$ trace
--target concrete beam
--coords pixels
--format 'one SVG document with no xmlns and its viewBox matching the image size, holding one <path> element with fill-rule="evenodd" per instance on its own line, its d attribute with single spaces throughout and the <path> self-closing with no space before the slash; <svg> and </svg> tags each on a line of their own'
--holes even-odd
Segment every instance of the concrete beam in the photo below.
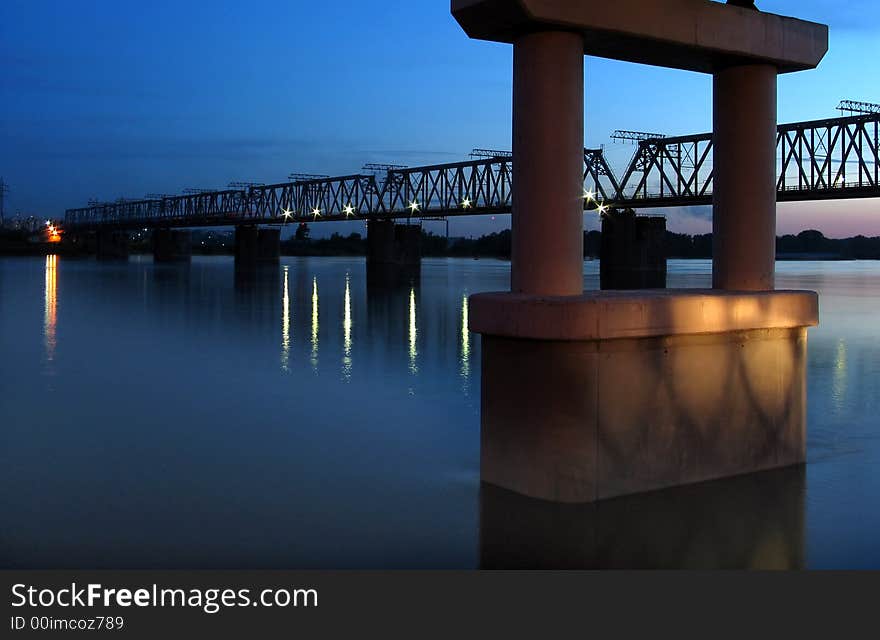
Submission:
<svg viewBox="0 0 880 640">
<path fill-rule="evenodd" d="M 534 340 L 577 341 L 726 333 L 745 330 L 786 329 L 818 325 L 818 295 L 808 291 L 771 291 L 747 292 L 689 289 L 654 289 L 656 290 L 588 292 L 580 296 L 534 296 L 511 293 L 485 293 L 472 295 L 469 300 L 470 330 L 482 334 Z"/>
<path fill-rule="evenodd" d="M 595 56 L 708 73 L 733 65 L 750 64 L 771 64 L 783 73 L 807 70 L 817 66 L 828 50 L 828 26 L 706 0 L 613 0 L 465 0 L 451 0 L 451 11 L 470 38 L 511 43 L 525 33 L 552 30 L 574 31 L 584 36 L 584 54 Z"/>
</svg>

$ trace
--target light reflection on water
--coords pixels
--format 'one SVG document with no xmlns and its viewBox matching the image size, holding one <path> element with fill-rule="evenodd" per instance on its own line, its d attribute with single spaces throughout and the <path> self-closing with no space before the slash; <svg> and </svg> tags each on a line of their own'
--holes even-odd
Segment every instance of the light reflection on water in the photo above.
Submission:
<svg viewBox="0 0 880 640">
<path fill-rule="evenodd" d="M 350 381 L 352 372 L 352 312 L 350 282 L 350 274 L 346 273 L 345 279 L 343 331 L 343 357 L 342 376 L 345 381 Z"/>
<path fill-rule="evenodd" d="M 411 286 L 409 294 L 408 319 L 409 370 L 414 375 L 418 373 L 418 352 L 417 337 L 418 333 L 417 328 L 416 301 L 415 288 Z"/>
<path fill-rule="evenodd" d="M 317 275 L 313 279 L 311 302 L 312 300 L 311 313 L 311 363 L 313 368 L 317 370 L 318 362 L 319 328 L 319 303 Z"/>
<path fill-rule="evenodd" d="M 471 334 L 468 328 L 469 322 L 468 309 L 468 294 L 466 292 L 462 294 L 461 305 L 461 318 L 460 329 L 461 339 L 460 362 L 460 372 L 463 382 L 463 392 L 467 393 L 470 374 L 470 348 Z"/>
<path fill-rule="evenodd" d="M 108 264 L 54 257 L 0 259 L 0 390 L 0 508 L 6 516 L 0 532 L 0 566 L 289 567 L 463 567 L 520 564 L 615 566 L 752 566 L 880 567 L 880 424 L 880 340 L 874 323 L 880 309 L 880 265 L 873 263 L 779 263 L 778 287 L 820 290 L 822 325 L 809 333 L 809 431 L 807 472 L 774 475 L 571 511 L 523 502 L 479 485 L 479 338 L 467 331 L 469 293 L 507 288 L 510 265 L 497 260 L 425 260 L 418 279 L 367 286 L 363 259 L 284 259 L 278 268 L 240 274 L 228 258 L 194 258 L 191 265 L 154 265 L 148 257 Z M 670 286 L 708 286 L 708 262 L 670 262 Z M 598 286 L 597 262 L 585 263 L 587 287 Z M 570 543 L 589 538 L 592 546 Z"/>
<path fill-rule="evenodd" d="M 57 266 L 58 256 L 50 255 L 45 257 L 44 317 L 43 327 L 45 350 L 45 357 L 48 367 L 47 371 L 51 371 L 51 364 L 55 357 L 56 341 L 57 307 Z"/>
<path fill-rule="evenodd" d="M 282 308 L 282 332 L 281 355 L 281 369 L 285 372 L 289 372 L 289 357 L 291 336 L 290 331 L 291 324 L 290 319 L 289 273 L 289 269 L 286 264 L 283 268 L 283 285 Z"/>
</svg>

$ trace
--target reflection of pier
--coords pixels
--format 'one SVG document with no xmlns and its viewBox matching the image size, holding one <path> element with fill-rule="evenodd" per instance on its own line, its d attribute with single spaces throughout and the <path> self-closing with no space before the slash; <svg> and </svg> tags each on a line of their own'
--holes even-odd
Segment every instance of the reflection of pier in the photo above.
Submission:
<svg viewBox="0 0 880 640">
<path fill-rule="evenodd" d="M 759 473 L 581 505 L 564 504 L 528 498 L 490 484 L 482 484 L 480 496 L 480 566 L 487 569 L 799 569 L 805 566 L 805 469 L 801 466 Z"/>
</svg>

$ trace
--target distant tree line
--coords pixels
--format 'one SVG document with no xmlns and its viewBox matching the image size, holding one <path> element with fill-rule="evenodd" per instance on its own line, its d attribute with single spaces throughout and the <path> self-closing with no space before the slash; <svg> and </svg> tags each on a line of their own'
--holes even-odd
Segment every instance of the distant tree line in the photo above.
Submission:
<svg viewBox="0 0 880 640">
<path fill-rule="evenodd" d="M 820 231 L 808 230 L 795 235 L 777 236 L 777 254 L 781 257 L 819 257 L 833 259 L 880 259 L 880 237 L 859 236 L 843 239 L 826 238 Z M 422 230 L 421 243 L 422 255 L 428 257 L 482 257 L 509 258 L 511 254 L 511 230 L 505 230 L 474 238 L 449 238 Z M 282 243 L 282 252 L 286 255 L 365 255 L 367 250 L 366 240 L 360 233 L 353 233 L 347 236 L 335 233 L 328 238 L 310 239 L 307 226 L 303 225 L 297 231 L 296 235 Z M 672 258 L 695 259 L 712 258 L 712 234 L 683 234 L 666 231 L 667 257 Z M 600 257 L 601 231 L 585 231 L 584 236 L 584 257 Z"/>
<path fill-rule="evenodd" d="M 826 238 L 819 230 L 805 230 L 795 235 L 789 234 L 776 237 L 776 255 L 782 258 L 817 257 L 832 259 L 880 259 L 880 237 L 866 237 L 861 235 L 843 239 Z M 712 234 L 689 235 L 667 232 L 666 239 L 668 258 L 712 258 Z"/>
</svg>

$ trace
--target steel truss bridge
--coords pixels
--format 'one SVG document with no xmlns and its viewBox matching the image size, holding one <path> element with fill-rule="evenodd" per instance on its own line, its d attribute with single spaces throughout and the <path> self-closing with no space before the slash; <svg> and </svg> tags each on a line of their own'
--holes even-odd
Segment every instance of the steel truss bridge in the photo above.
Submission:
<svg viewBox="0 0 880 640">
<path fill-rule="evenodd" d="M 461 162 L 406 168 L 390 165 L 384 174 L 369 173 L 335 177 L 312 176 L 272 185 L 255 184 L 241 188 L 101 203 L 65 211 L 65 229 L 210 226 L 385 218 L 440 218 L 449 216 L 511 213 L 512 158 L 504 152 Z M 880 197 L 880 113 L 867 114 L 779 125 L 777 135 L 778 201 L 796 201 Z M 608 164 L 603 149 L 584 149 L 584 210 L 612 207 L 648 208 L 712 204 L 712 133 L 677 137 L 650 137 L 640 140 L 628 167 L 619 179 Z"/>
</svg>

